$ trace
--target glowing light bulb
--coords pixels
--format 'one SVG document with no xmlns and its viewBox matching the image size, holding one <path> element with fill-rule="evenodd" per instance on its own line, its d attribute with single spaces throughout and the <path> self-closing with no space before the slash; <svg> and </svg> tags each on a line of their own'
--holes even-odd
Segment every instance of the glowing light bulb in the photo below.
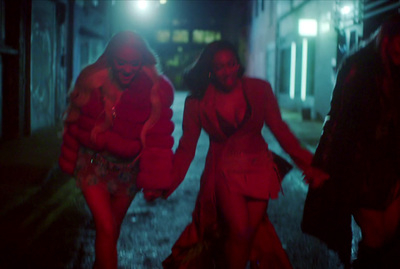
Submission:
<svg viewBox="0 0 400 269">
<path fill-rule="evenodd" d="M 147 1 L 143 0 L 139 0 L 138 2 L 137 0 L 137 4 L 139 8 L 143 10 L 147 8 L 147 3 L 148 5 Z"/>
<path fill-rule="evenodd" d="M 341 12 L 343 15 L 347 15 L 348 14 L 352 11 L 352 7 L 351 6 L 347 6 L 347 5 L 341 8 Z"/>
</svg>

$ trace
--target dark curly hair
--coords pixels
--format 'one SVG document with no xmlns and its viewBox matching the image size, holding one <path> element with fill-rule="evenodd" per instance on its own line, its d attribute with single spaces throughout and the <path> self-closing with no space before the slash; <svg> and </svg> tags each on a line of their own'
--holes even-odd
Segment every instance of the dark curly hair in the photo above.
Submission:
<svg viewBox="0 0 400 269">
<path fill-rule="evenodd" d="M 388 37 L 389 39 L 390 40 L 394 38 L 395 36 L 399 36 L 400 34 L 400 14 L 396 13 L 391 15 L 385 20 L 384 21 L 378 30 L 377 43 L 378 47 L 382 41 L 383 38 Z"/>
<path fill-rule="evenodd" d="M 212 77 L 210 78 L 209 74 L 212 73 L 212 67 L 214 56 L 216 53 L 222 50 L 227 50 L 232 52 L 236 58 L 239 65 L 238 77 L 241 77 L 244 73 L 244 69 L 242 65 L 236 48 L 230 42 L 226 41 L 214 41 L 206 46 L 201 53 L 197 60 L 190 66 L 185 70 L 183 77 L 184 82 L 190 91 L 192 97 L 201 99 L 204 95 L 207 88 L 210 83 L 214 83 Z"/>
</svg>

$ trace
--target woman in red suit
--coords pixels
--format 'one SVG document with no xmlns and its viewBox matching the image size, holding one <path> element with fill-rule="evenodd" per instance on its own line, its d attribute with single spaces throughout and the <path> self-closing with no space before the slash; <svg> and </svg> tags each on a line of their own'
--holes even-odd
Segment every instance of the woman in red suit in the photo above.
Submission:
<svg viewBox="0 0 400 269">
<path fill-rule="evenodd" d="M 185 101 L 183 124 L 183 133 L 174 157 L 173 172 L 173 185 L 167 196 L 182 182 L 193 158 L 200 133 L 203 128 L 209 136 L 210 145 L 195 207 L 192 222 L 186 228 L 172 249 L 172 253 L 163 263 L 164 268 L 237 268 L 244 269 L 249 261 L 253 268 L 292 268 L 270 221 L 266 213 L 269 199 L 276 199 L 281 189 L 281 181 L 271 152 L 260 131 L 265 123 L 271 130 L 283 148 L 303 171 L 312 184 L 316 186 L 325 179 L 325 175 L 311 167 L 312 154 L 301 147 L 297 140 L 281 117 L 279 108 L 269 83 L 262 80 L 245 77 L 236 51 L 231 44 L 224 41 L 217 41 L 208 45 L 194 64 L 183 77 L 192 94 Z"/>
<path fill-rule="evenodd" d="M 59 164 L 64 172 L 75 175 L 94 219 L 96 229 L 95 256 L 94 268 L 117 269 L 117 245 L 121 224 L 128 208 L 137 192 L 143 190 L 146 199 L 151 200 L 160 195 L 171 183 L 165 175 L 169 175 L 172 168 L 172 147 L 174 142 L 171 136 L 174 126 L 171 120 L 172 114 L 171 105 L 173 101 L 173 87 L 166 77 L 159 75 L 155 67 L 156 58 L 141 37 L 131 31 L 117 33 L 110 41 L 104 52 L 95 63 L 85 68 L 80 74 L 70 95 L 70 103 L 66 113 L 62 146 Z"/>
</svg>

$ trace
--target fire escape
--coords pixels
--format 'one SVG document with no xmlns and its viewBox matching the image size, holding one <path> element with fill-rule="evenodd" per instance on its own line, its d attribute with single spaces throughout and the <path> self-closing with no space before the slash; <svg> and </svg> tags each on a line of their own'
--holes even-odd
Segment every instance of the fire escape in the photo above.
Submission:
<svg viewBox="0 0 400 269">
<path fill-rule="evenodd" d="M 351 0 L 347 1 L 337 0 L 335 6 L 335 27 L 338 33 L 338 39 L 337 62 L 340 63 L 343 58 L 357 48 L 362 40 L 368 39 L 379 27 L 384 20 L 391 15 L 399 12 L 400 6 L 400 0 Z"/>
</svg>

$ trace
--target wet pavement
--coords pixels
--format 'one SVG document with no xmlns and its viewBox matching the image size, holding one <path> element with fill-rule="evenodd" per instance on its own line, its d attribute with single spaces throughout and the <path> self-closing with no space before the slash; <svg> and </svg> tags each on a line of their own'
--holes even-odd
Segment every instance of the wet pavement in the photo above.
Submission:
<svg viewBox="0 0 400 269">
<path fill-rule="evenodd" d="M 62 173 L 56 164 L 61 141 L 60 136 L 61 126 L 38 132 L 28 138 L 0 142 L 0 229 L 1 233 L 0 248 L 0 268 L 91 268 L 94 258 L 94 245 L 95 233 L 94 226 L 82 195 L 75 185 L 74 179 Z M 146 203 L 141 193 L 134 200 L 123 223 L 118 247 L 119 267 L 124 269 L 161 268 L 161 263 L 170 253 L 170 248 L 191 219 L 191 214 L 199 187 L 199 180 L 204 164 L 204 159 L 208 146 L 208 137 L 202 133 L 198 144 L 196 156 L 183 183 L 168 200 L 157 200 L 152 203 Z M 300 224 L 303 206 L 308 187 L 303 183 L 301 173 L 298 169 L 293 169 L 284 180 L 283 185 L 285 195 L 276 200 L 270 202 L 268 213 L 287 252 L 294 268 L 305 269 L 313 268 L 330 269 L 342 268 L 336 255 L 330 251 L 316 239 L 302 233 L 300 229 Z M 283 111 L 284 118 L 306 148 L 314 150 L 320 134 L 322 123 L 315 121 L 302 121 L 300 114 Z M 182 112 L 185 93 L 177 92 L 173 108 L 176 127 L 174 134 L 177 143 L 181 133 Z M 282 156 L 287 157 L 266 128 L 264 133 L 271 149 Z"/>
</svg>

